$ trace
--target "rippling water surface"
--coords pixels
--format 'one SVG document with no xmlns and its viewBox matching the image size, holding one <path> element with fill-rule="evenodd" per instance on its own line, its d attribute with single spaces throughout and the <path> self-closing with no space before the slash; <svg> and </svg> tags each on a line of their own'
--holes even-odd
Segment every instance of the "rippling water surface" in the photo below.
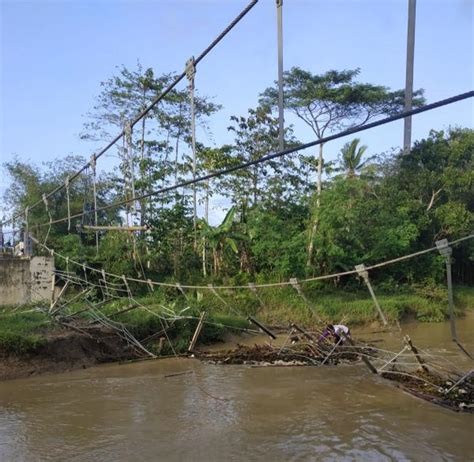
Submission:
<svg viewBox="0 0 474 462">
<path fill-rule="evenodd" d="M 237 460 L 285 461 L 294 460 L 436 461 L 441 460 L 474 460 L 474 416 L 448 411 L 407 395 L 379 378 L 372 376 L 361 364 L 333 367 L 256 368 L 244 366 L 210 366 L 190 359 L 149 361 L 124 366 L 112 365 L 68 373 L 0 383 L 0 461 L 58 461 Z M 457 351 L 450 340 L 448 324 L 411 324 L 404 327 L 416 344 L 432 353 L 448 356 L 466 370 L 473 365 Z M 459 334 L 468 348 L 474 350 L 473 315 L 458 323 Z M 394 349 L 400 348 L 400 336 L 384 334 L 385 344 Z M 186 374 L 167 377 L 180 371 Z"/>
</svg>

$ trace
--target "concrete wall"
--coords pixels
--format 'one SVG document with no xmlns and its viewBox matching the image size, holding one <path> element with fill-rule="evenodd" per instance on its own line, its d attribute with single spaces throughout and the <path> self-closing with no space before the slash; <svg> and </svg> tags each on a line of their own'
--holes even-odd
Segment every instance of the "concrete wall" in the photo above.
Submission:
<svg viewBox="0 0 474 462">
<path fill-rule="evenodd" d="M 54 270 L 54 259 L 51 257 L 32 257 L 30 263 L 31 287 L 31 301 L 35 302 L 43 300 L 50 300 L 51 296 L 51 292 L 52 278 Z"/>
<path fill-rule="evenodd" d="M 41 301 L 41 300 L 50 300 L 52 279 L 54 268 L 54 261 L 52 257 L 4 257 L 0 259 L 0 305 L 15 305 Z"/>
<path fill-rule="evenodd" d="M 29 303 L 31 298 L 30 296 L 31 290 L 30 259 L 14 258 L 2 258 L 0 261 L 0 305 L 12 305 Z"/>
</svg>

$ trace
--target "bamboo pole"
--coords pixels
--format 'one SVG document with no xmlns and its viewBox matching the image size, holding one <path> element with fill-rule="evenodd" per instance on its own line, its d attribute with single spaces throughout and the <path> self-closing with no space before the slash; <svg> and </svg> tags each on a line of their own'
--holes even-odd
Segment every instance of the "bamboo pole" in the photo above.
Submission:
<svg viewBox="0 0 474 462">
<path fill-rule="evenodd" d="M 202 330 L 206 316 L 207 316 L 207 311 L 203 311 L 201 314 L 199 321 L 191 341 L 189 346 L 188 348 L 188 352 L 192 353 L 194 351 L 196 343 Z"/>
<path fill-rule="evenodd" d="M 311 313 L 315 315 L 318 321 L 322 323 L 323 321 L 319 315 L 318 315 L 305 295 L 299 283 L 297 278 L 290 278 L 290 283 L 295 290 L 297 291 L 298 295 L 302 298 L 306 305 L 309 309 Z"/>
<path fill-rule="evenodd" d="M 248 319 L 248 321 L 252 323 L 258 327 L 270 337 L 275 340 L 277 338 L 275 334 L 262 324 L 254 318 L 250 316 L 246 319 Z"/>
<path fill-rule="evenodd" d="M 357 271 L 359 276 L 362 277 L 367 287 L 372 298 L 377 311 L 385 327 L 388 323 L 375 295 L 369 277 L 368 272 L 365 268 L 365 264 L 355 265 L 356 272 Z"/>
<path fill-rule="evenodd" d="M 147 226 L 106 226 L 84 225 L 78 225 L 78 229 L 83 229 L 87 231 L 125 231 L 129 232 L 138 231 L 146 231 L 150 228 Z"/>
<path fill-rule="evenodd" d="M 449 309 L 450 323 L 451 335 L 452 339 L 461 350 L 467 356 L 471 359 L 474 359 L 468 351 L 464 347 L 460 342 L 457 336 L 455 320 L 454 306 L 453 289 L 452 285 L 451 260 L 452 250 L 447 239 L 443 239 L 435 242 L 436 246 L 440 254 L 445 258 L 446 268 L 446 272 L 448 295 L 448 303 Z"/>
<path fill-rule="evenodd" d="M 266 307 L 263 301 L 259 295 L 254 283 L 248 283 L 248 285 L 251 291 L 255 296 L 259 302 L 259 303 L 264 310 Z"/>
<path fill-rule="evenodd" d="M 445 394 L 447 394 L 466 380 L 472 375 L 474 374 L 474 369 L 473 369 L 468 372 L 455 383 L 447 390 L 446 389 Z"/>
<path fill-rule="evenodd" d="M 375 374 L 378 374 L 377 370 L 365 355 L 361 354 L 359 355 L 367 367 L 370 371 L 371 372 Z M 347 337 L 345 337 L 347 342 L 352 346 L 355 347 L 355 346 L 351 338 Z"/>
<path fill-rule="evenodd" d="M 315 343 L 316 341 L 314 337 L 309 333 L 297 325 L 297 324 L 294 323 L 290 326 L 305 336 L 310 342 Z"/>
<path fill-rule="evenodd" d="M 404 338 L 405 343 L 406 343 L 414 355 L 417 361 L 425 372 L 429 372 L 428 368 L 423 360 L 420 355 L 417 349 L 413 344 L 409 336 L 407 334 Z"/>
<path fill-rule="evenodd" d="M 342 341 L 343 339 L 343 337 L 341 337 L 328 354 L 320 365 L 324 365 L 332 354 Z"/>
<path fill-rule="evenodd" d="M 280 355 L 285 348 L 288 342 L 291 338 L 293 334 L 295 329 L 292 327 L 289 333 L 284 342 L 280 348 L 278 352 L 278 355 Z"/>
<path fill-rule="evenodd" d="M 51 290 L 50 307 L 50 311 L 49 309 L 50 313 L 54 305 L 55 299 L 54 295 L 55 289 L 55 285 L 56 277 L 55 273 L 53 273 L 51 281 Z"/>
<path fill-rule="evenodd" d="M 408 347 L 409 346 L 404 346 L 400 352 L 398 353 L 388 361 L 382 366 L 378 369 L 378 374 L 390 364 L 396 361 L 398 357 L 404 353 Z"/>
<path fill-rule="evenodd" d="M 54 308 L 58 302 L 59 300 L 66 290 L 68 286 L 70 281 L 68 280 L 63 287 L 58 295 L 58 296 L 53 302 L 50 307 L 49 312 L 51 315 Z M 54 288 L 53 289 L 54 291 Z"/>
</svg>

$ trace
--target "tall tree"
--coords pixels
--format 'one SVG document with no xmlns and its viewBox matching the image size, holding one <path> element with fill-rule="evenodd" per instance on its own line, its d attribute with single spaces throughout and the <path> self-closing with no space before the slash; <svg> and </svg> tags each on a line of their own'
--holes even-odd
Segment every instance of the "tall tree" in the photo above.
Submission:
<svg viewBox="0 0 474 462">
<path fill-rule="evenodd" d="M 83 213 L 93 208 L 93 198 L 91 192 L 91 172 L 86 170 L 65 188 L 61 189 L 48 199 L 45 205 L 41 203 L 43 194 L 46 194 L 61 184 L 65 184 L 65 180 L 85 164 L 86 160 L 80 156 L 69 155 L 60 159 L 44 163 L 40 166 L 22 162 L 16 158 L 2 165 L 5 171 L 11 179 L 10 185 L 6 190 L 3 196 L 3 201 L 15 214 L 19 214 L 22 218 L 16 226 L 23 226 L 25 207 L 38 202 L 38 206 L 28 212 L 28 223 L 29 231 L 40 241 L 47 241 L 49 245 L 59 251 L 67 246 L 71 241 L 71 237 L 91 215 L 87 214 L 81 217 L 66 219 L 70 216 Z M 97 179 L 97 204 L 99 208 L 114 200 L 116 194 L 114 184 L 111 178 L 106 175 L 100 175 Z M 101 222 L 105 224 L 119 222 L 119 210 L 109 210 L 100 213 Z M 60 218 L 60 222 L 49 225 L 49 216 L 53 221 Z M 83 234 L 84 241 L 89 241 L 88 236 Z"/>
<path fill-rule="evenodd" d="M 256 164 L 248 168 L 237 172 L 228 179 L 227 184 L 228 191 L 234 204 L 254 206 L 262 201 L 282 199 L 291 190 L 297 189 L 301 181 L 299 173 L 299 165 L 290 157 L 272 160 L 261 164 Z M 259 106 L 254 109 L 249 109 L 246 116 L 231 116 L 232 125 L 227 128 L 234 134 L 233 162 L 240 163 L 258 160 L 265 155 L 278 150 L 278 119 L 273 117 L 268 106 Z M 291 127 L 286 127 L 285 136 L 288 147 L 296 144 Z"/>
<path fill-rule="evenodd" d="M 332 70 L 318 75 L 294 66 L 290 71 L 284 72 L 284 81 L 285 107 L 311 128 L 319 141 L 332 132 L 362 125 L 377 117 L 402 111 L 404 107 L 404 90 L 392 91 L 383 86 L 357 82 L 356 79 L 361 69 L 346 70 L 342 71 Z M 308 267 L 312 262 L 314 245 L 313 241 L 317 228 L 321 193 L 324 158 L 323 152 L 324 146 L 320 143 L 318 150 L 317 192 L 315 214 L 311 221 L 308 248 Z M 278 91 L 276 85 L 265 90 L 262 94 L 261 102 L 276 107 L 278 99 Z M 416 90 L 413 95 L 413 106 L 416 107 L 424 103 L 423 90 Z"/>
<path fill-rule="evenodd" d="M 177 182 L 182 174 L 187 174 L 190 170 L 188 156 L 179 149 L 182 143 L 190 144 L 190 114 L 188 93 L 184 90 L 174 89 L 143 118 L 131 135 L 131 149 L 127 150 L 126 139 L 117 152 L 122 160 L 121 169 L 124 179 L 135 180 L 134 185 L 138 194 L 146 193 L 159 186 Z M 102 90 L 93 109 L 88 115 L 89 121 L 85 123 L 82 138 L 92 140 L 107 140 L 111 138 L 111 129 L 123 129 L 129 121 L 146 108 L 175 78 L 175 74 L 169 73 L 157 77 L 151 68 L 144 69 L 139 62 L 135 70 L 130 70 L 124 66 L 120 67 L 117 74 L 101 84 Z M 196 96 L 195 100 L 197 125 L 205 127 L 206 117 L 217 111 L 221 107 L 203 96 Z M 141 221 L 143 225 L 153 204 L 152 199 L 140 202 Z M 169 158 L 174 151 L 174 162 Z M 167 199 L 160 198 L 162 205 Z M 139 176 L 134 178 L 136 168 Z"/>
</svg>

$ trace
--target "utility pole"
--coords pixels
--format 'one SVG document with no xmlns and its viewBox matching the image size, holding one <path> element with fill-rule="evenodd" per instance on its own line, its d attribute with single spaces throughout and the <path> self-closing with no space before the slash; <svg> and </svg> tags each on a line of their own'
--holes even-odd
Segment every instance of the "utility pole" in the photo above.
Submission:
<svg viewBox="0 0 474 462">
<path fill-rule="evenodd" d="M 283 90 L 283 27 L 282 18 L 283 0 L 276 0 L 277 18 L 278 51 L 278 107 L 279 115 L 278 119 L 279 131 L 279 149 L 281 152 L 284 148 L 284 123 Z"/>
<path fill-rule="evenodd" d="M 195 117 L 195 78 L 196 70 L 194 57 L 192 57 L 186 61 L 185 70 L 188 81 L 188 86 L 190 94 L 191 126 L 191 144 L 193 157 L 192 160 L 192 176 L 194 181 L 196 178 L 196 140 Z M 193 221 L 194 243 L 194 249 L 197 249 L 197 201 L 196 184 L 193 182 Z"/>
<path fill-rule="evenodd" d="M 407 38 L 406 69 L 405 98 L 405 111 L 408 111 L 412 109 L 413 90 L 414 68 L 415 31 L 416 13 L 416 0 L 408 0 L 408 15 Z M 412 119 L 410 115 L 404 119 L 404 136 L 403 147 L 406 154 L 410 153 L 412 132 Z"/>
</svg>

